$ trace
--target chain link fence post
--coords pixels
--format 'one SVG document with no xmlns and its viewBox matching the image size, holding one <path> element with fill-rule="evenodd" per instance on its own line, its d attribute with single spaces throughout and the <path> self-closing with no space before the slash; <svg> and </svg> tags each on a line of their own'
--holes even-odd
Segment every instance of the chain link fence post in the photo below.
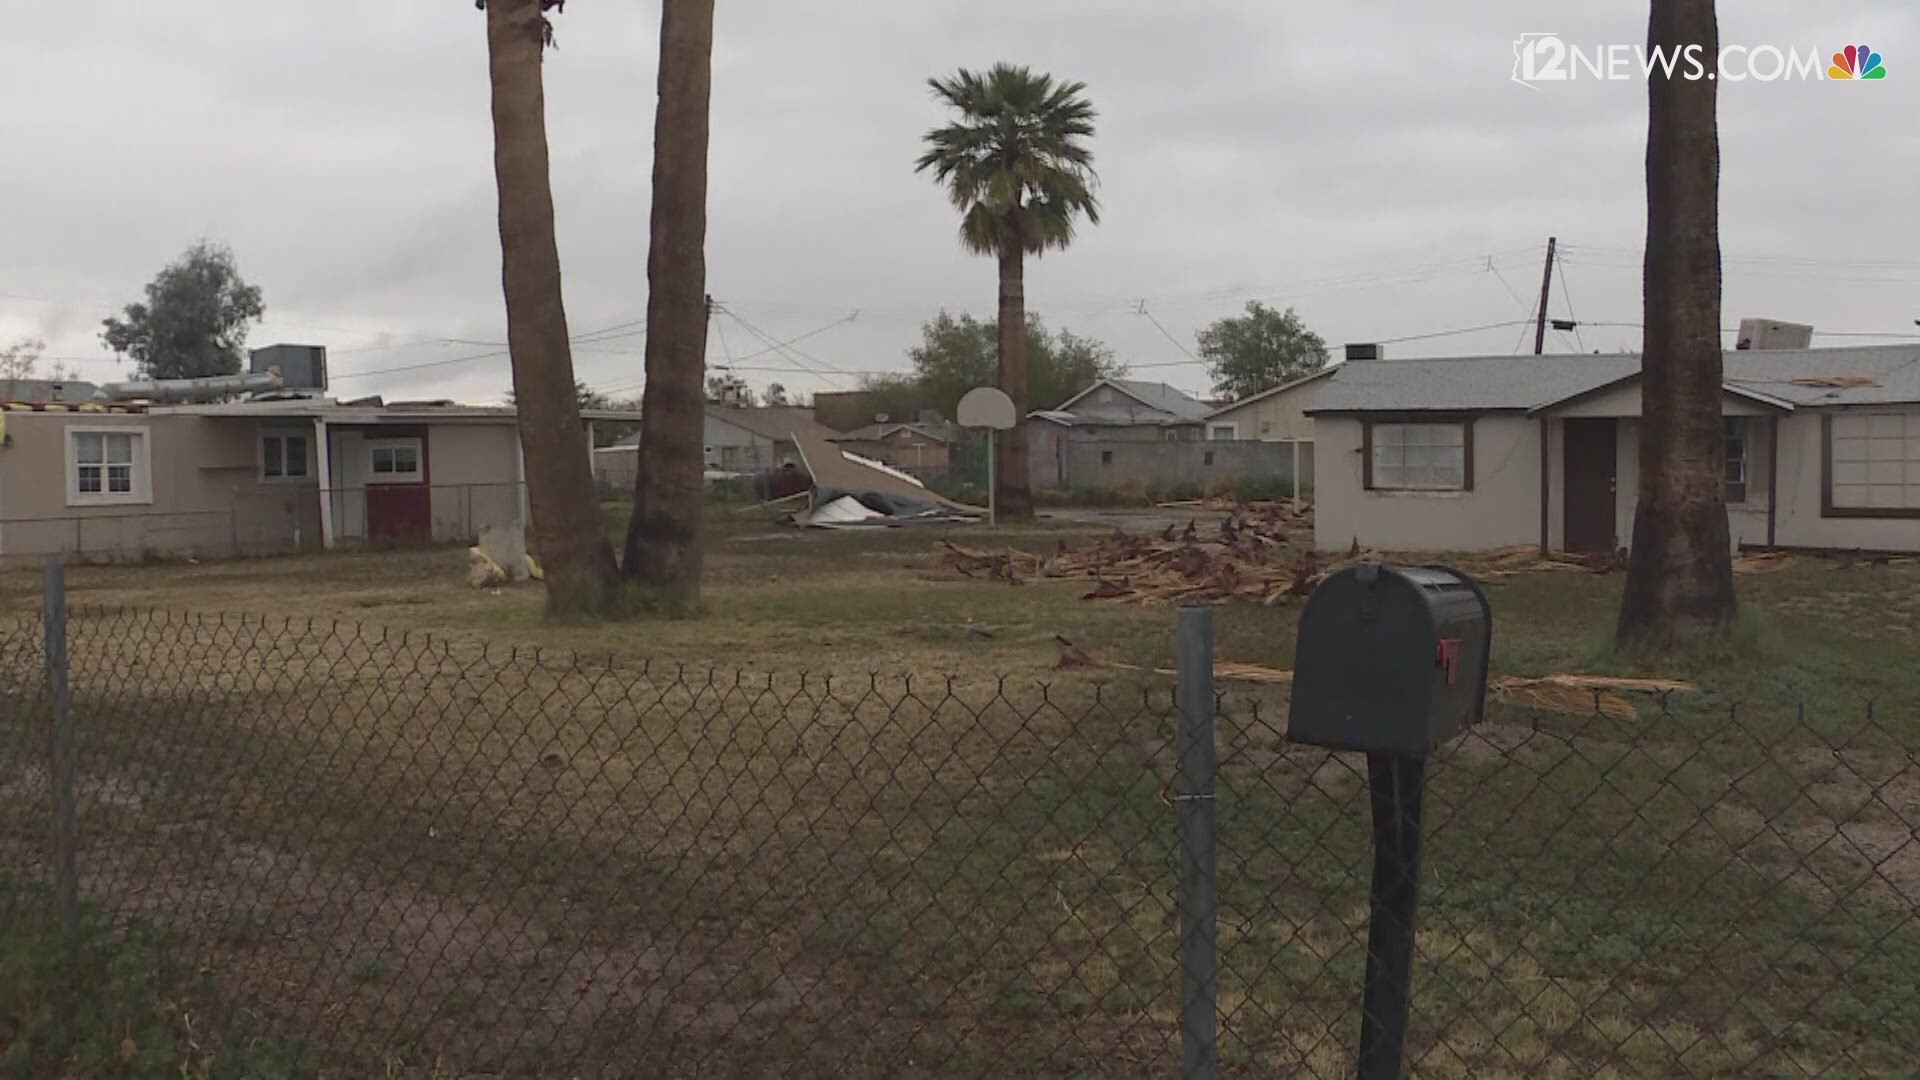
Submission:
<svg viewBox="0 0 1920 1080">
<path fill-rule="evenodd" d="M 45 646 L 49 699 L 51 704 L 50 757 L 50 783 L 53 799 L 53 837 L 56 898 L 62 927 L 69 935 L 78 931 L 80 916 L 77 871 L 77 836 L 75 739 L 69 685 L 66 588 L 63 564 L 57 559 L 46 562 L 43 578 Z"/>
<path fill-rule="evenodd" d="M 1186 1080 L 1209 1080 L 1217 1074 L 1217 827 L 1213 611 L 1210 606 L 1184 606 L 1179 609 L 1177 631 L 1177 736 L 1178 776 L 1176 794 L 1179 835 L 1179 952 L 1181 971 L 1181 1076 Z"/>
</svg>

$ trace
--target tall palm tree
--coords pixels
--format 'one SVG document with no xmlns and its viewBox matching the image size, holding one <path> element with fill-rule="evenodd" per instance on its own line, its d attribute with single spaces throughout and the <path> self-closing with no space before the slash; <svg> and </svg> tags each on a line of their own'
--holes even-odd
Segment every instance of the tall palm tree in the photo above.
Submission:
<svg viewBox="0 0 1920 1080">
<path fill-rule="evenodd" d="M 705 257 L 712 52 L 716 0 L 664 0 L 662 18 L 648 268 L 649 295 L 642 418 L 634 506 L 625 543 L 624 568 L 628 576 L 656 589 L 672 607 L 697 606 L 702 565 L 701 537 L 704 506 L 705 351 L 707 314 Z"/>
<path fill-rule="evenodd" d="M 1001 62 L 982 74 L 963 69 L 948 77 L 928 80 L 935 97 L 955 113 L 952 123 L 929 131 L 915 171 L 932 173 L 961 214 L 960 239 L 970 251 L 997 256 L 999 265 L 998 354 L 1000 387 L 1013 401 L 1017 417 L 1024 418 L 1030 408 L 1024 277 L 1024 256 L 1069 246 L 1079 215 L 1098 225 L 1099 209 L 1090 141 L 1097 115 L 1081 82 L 1056 82 L 1050 75 Z M 998 514 L 1010 518 L 1031 518 L 1026 429 L 1021 423 L 1004 434 L 996 494 Z"/>
<path fill-rule="evenodd" d="M 1735 611 L 1730 535 L 1724 495 L 1724 433 L 1722 413 L 1721 262 L 1718 228 L 1719 161 L 1715 81 L 1658 72 L 1649 76 L 1649 120 L 1646 165 L 1648 215 L 1644 276 L 1644 338 L 1638 496 L 1629 569 L 1616 634 L 1623 642 L 1705 637 L 1725 632 Z M 1718 34 L 1714 0 L 1651 0 L 1648 45 L 1672 55 L 1695 44 L 1710 58 L 1718 54 Z"/>
<path fill-rule="evenodd" d="M 491 0 L 486 6 L 504 291 L 515 400 L 536 549 L 544 569 L 550 613 L 603 610 L 619 585 L 617 568 L 601 521 L 577 399 L 561 285 L 544 113 L 543 57 L 552 32 L 544 14 L 557 0 Z"/>
</svg>

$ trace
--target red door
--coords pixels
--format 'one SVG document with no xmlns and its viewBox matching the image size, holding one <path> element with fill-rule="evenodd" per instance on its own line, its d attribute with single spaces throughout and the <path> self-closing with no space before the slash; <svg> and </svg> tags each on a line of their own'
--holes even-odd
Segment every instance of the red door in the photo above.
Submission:
<svg viewBox="0 0 1920 1080">
<path fill-rule="evenodd" d="M 370 539 L 393 541 L 429 541 L 433 535 L 426 441 L 423 436 L 369 438 L 366 443 L 369 465 L 366 492 L 366 514 L 367 532 Z"/>
</svg>

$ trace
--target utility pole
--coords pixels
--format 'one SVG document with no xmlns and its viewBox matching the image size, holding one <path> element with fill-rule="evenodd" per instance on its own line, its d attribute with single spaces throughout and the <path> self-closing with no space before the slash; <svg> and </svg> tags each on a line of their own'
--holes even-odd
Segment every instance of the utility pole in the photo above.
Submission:
<svg viewBox="0 0 1920 1080">
<path fill-rule="evenodd" d="M 1534 351 L 1535 355 L 1541 355 L 1543 351 L 1548 318 L 1547 311 L 1554 264 L 1556 256 L 1557 237 L 1550 237 L 1547 245 L 1543 278 L 1537 316 L 1535 347 Z"/>
</svg>

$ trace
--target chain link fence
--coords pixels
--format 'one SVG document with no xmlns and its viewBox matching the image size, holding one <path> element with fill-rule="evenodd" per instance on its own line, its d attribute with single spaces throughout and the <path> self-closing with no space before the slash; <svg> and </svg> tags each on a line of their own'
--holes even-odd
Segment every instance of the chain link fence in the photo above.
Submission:
<svg viewBox="0 0 1920 1080">
<path fill-rule="evenodd" d="M 1215 691 L 1205 637 L 1182 648 L 1183 684 L 1099 682 L 1073 671 L 1049 685 L 1008 678 L 771 674 L 506 647 L 345 623 L 76 608 L 61 636 L 28 619 L 0 624 L 0 914 L 55 919 L 70 889 L 88 920 L 159 945 L 195 974 L 194 1031 L 271 1033 L 291 1047 L 288 1072 L 335 1075 L 985 1076 L 1352 1075 L 1366 947 L 1371 838 L 1364 762 L 1286 741 L 1284 688 Z M 1407 1061 L 1423 1077 L 1899 1075 L 1920 1055 L 1920 781 L 1913 715 L 1866 702 L 1832 712 L 1676 694 L 1578 716 L 1503 708 L 1427 762 L 1427 843 Z"/>
</svg>

